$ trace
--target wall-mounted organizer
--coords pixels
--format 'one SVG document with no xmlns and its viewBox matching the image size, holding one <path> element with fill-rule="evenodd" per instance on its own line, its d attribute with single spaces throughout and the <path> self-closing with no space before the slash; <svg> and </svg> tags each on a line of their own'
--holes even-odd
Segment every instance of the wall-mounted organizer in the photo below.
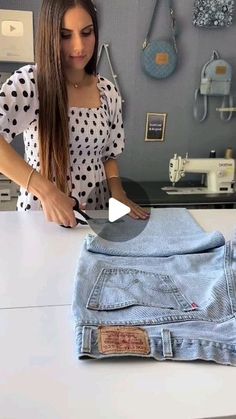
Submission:
<svg viewBox="0 0 236 419">
<path fill-rule="evenodd" d="M 7 200 L 11 200 L 9 199 L 18 197 L 19 193 L 19 186 L 17 185 L 11 180 L 6 177 L 2 174 L 0 172 L 0 201 Z"/>
<path fill-rule="evenodd" d="M 0 202 L 3 201 L 10 201 L 11 198 L 10 194 L 10 190 L 8 189 L 0 189 Z"/>
<path fill-rule="evenodd" d="M 30 11 L 26 11 L 10 10 L 0 9 L 0 46 L 1 44 L 0 53 L 0 61 L 7 62 L 19 62 L 34 63 L 34 48 L 33 25 L 33 13 Z"/>
</svg>

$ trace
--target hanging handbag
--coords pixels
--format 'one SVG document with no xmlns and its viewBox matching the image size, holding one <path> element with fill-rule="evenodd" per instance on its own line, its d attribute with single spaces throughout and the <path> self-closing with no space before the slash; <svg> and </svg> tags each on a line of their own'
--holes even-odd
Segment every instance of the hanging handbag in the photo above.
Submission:
<svg viewBox="0 0 236 419">
<path fill-rule="evenodd" d="M 211 58 L 203 67 L 201 72 L 200 93 L 204 95 L 215 96 L 220 96 L 229 95 L 230 93 L 232 77 L 232 67 L 229 63 L 222 59 L 220 59 L 218 52 L 214 50 Z"/>
<path fill-rule="evenodd" d="M 203 28 L 221 28 L 230 26 L 232 24 L 234 7 L 234 0 L 195 0 L 193 8 L 193 24 L 198 27 Z"/>
<path fill-rule="evenodd" d="M 224 60 L 220 58 L 219 53 L 214 49 L 212 55 L 210 59 L 203 67 L 201 73 L 200 87 L 195 90 L 194 99 L 195 97 L 194 110 L 194 115 L 195 119 L 201 122 L 205 120 L 207 116 L 208 110 L 208 97 L 215 96 L 220 96 L 223 98 L 221 107 L 223 108 L 226 106 L 233 107 L 233 98 L 230 91 L 231 90 L 232 72 L 232 67 L 229 63 Z M 228 116 L 226 117 L 223 112 L 220 112 L 220 116 L 221 120 L 228 121 L 232 118 L 232 112 L 229 112 Z M 200 103 L 199 100 L 201 96 L 203 103 L 203 108 L 201 116 L 198 111 Z"/>
<path fill-rule="evenodd" d="M 143 48 L 141 56 L 142 65 L 146 74 L 152 77 L 157 79 L 161 79 L 169 77 L 174 71 L 176 67 L 177 63 L 177 56 L 176 33 L 176 28 L 174 12 L 172 5 L 171 0 L 164 0 L 168 3 L 169 13 L 170 11 L 171 29 L 172 35 L 171 39 L 166 40 L 156 39 L 151 41 L 149 40 L 150 36 L 153 26 L 155 18 L 157 12 L 158 0 L 156 0 L 155 6 L 147 35 L 143 44 Z"/>
</svg>

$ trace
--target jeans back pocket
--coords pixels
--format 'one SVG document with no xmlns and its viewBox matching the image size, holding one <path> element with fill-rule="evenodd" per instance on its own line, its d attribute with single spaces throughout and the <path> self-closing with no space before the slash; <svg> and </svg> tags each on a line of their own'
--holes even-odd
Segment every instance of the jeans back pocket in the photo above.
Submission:
<svg viewBox="0 0 236 419">
<path fill-rule="evenodd" d="M 120 309 L 136 305 L 140 305 L 145 306 L 186 311 L 190 311 L 193 309 L 192 305 L 177 286 L 172 276 L 165 274 L 148 272 L 131 268 L 104 268 L 101 271 L 94 285 L 87 302 L 87 308 L 93 310 L 111 310 Z"/>
</svg>

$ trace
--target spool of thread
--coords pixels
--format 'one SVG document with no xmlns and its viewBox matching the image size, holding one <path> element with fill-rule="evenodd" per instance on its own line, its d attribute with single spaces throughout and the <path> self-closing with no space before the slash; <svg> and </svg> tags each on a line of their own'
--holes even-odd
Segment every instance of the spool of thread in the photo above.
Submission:
<svg viewBox="0 0 236 419">
<path fill-rule="evenodd" d="M 225 158 L 228 159 L 232 159 L 233 157 L 233 151 L 231 147 L 230 147 L 226 149 L 225 154 Z"/>
<path fill-rule="evenodd" d="M 209 154 L 209 158 L 216 158 L 216 151 L 215 150 L 211 150 Z"/>
</svg>

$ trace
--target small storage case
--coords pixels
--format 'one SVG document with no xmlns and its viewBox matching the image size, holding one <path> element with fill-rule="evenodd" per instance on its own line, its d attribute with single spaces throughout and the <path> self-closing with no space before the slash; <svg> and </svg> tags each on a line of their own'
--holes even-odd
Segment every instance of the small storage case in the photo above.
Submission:
<svg viewBox="0 0 236 419">
<path fill-rule="evenodd" d="M 157 39 L 152 41 L 149 40 L 150 35 L 153 25 L 156 13 L 157 12 L 158 0 L 156 0 L 155 6 L 149 29 L 146 38 L 144 42 L 141 56 L 142 64 L 145 72 L 150 76 L 157 79 L 161 79 L 169 77 L 174 71 L 176 67 L 177 63 L 177 49 L 175 36 L 176 32 L 174 12 L 172 5 L 170 0 L 167 0 L 170 12 L 172 35 L 172 39 L 168 40 L 161 40 Z"/>
</svg>

